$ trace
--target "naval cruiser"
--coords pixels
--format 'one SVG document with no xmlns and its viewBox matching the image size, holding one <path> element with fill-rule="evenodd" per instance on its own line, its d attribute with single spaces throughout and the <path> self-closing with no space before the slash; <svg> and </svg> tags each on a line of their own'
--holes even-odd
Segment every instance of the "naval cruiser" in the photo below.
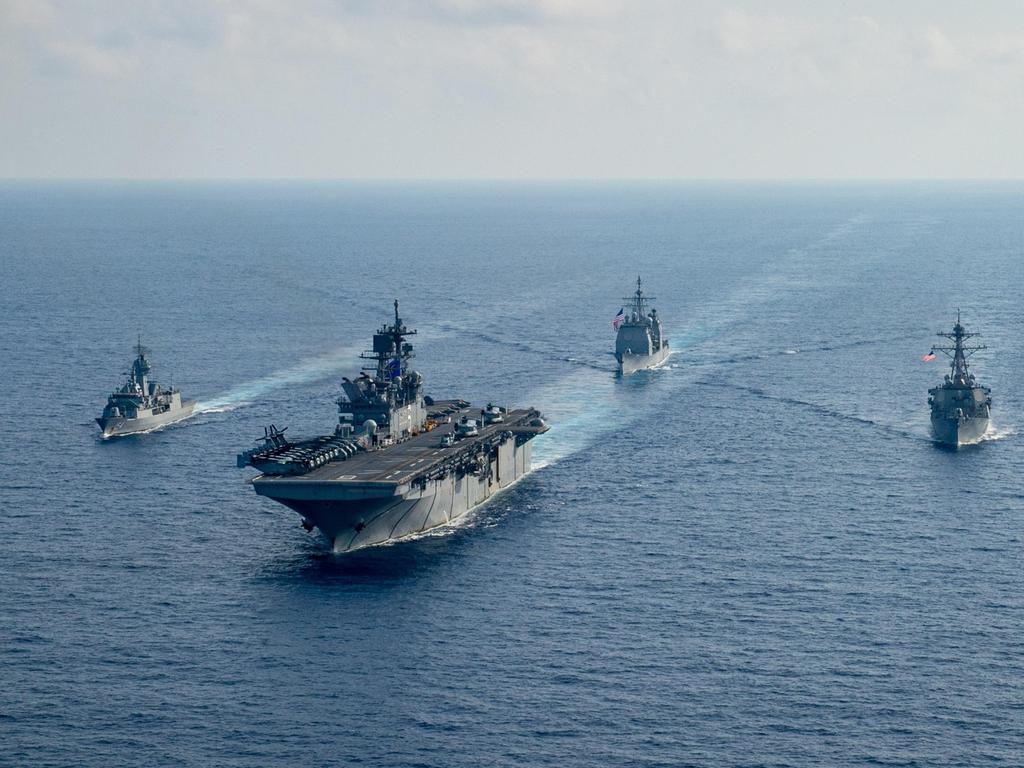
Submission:
<svg viewBox="0 0 1024 768">
<path fill-rule="evenodd" d="M 931 422 L 934 435 L 939 443 L 955 446 L 978 441 L 988 428 L 991 406 L 991 389 L 978 385 L 974 375 L 969 372 L 967 360 L 974 352 L 985 349 L 985 345 L 965 346 L 964 341 L 980 334 L 967 332 L 961 324 L 959 309 L 952 333 L 939 332 L 938 335 L 953 342 L 953 346 L 935 346 L 925 359 L 933 359 L 935 351 L 940 351 L 951 358 L 951 372 L 945 375 L 943 385 L 929 389 L 929 404 L 931 408 Z"/>
<path fill-rule="evenodd" d="M 183 401 L 179 390 L 174 388 L 164 389 L 157 383 L 148 379 L 152 368 L 140 339 L 136 348 L 136 357 L 123 385 L 110 395 L 101 417 L 96 419 L 104 438 L 146 432 L 189 417 L 193 411 L 196 401 Z"/>
<path fill-rule="evenodd" d="M 360 356 L 370 362 L 356 379 L 342 378 L 343 395 L 338 399 L 339 419 L 332 434 L 292 442 L 274 424 L 267 427 L 257 447 L 237 455 L 238 467 L 252 466 L 261 473 L 251 480 L 256 493 L 297 511 L 307 532 L 317 528 L 338 553 L 396 540 L 451 523 L 531 471 L 532 439 L 548 429 L 539 412 L 531 408 L 515 409 L 492 404 L 477 411 L 464 400 L 435 400 L 422 394 L 423 376 L 410 368 L 414 346 L 405 339 L 417 333 L 404 325 L 395 300 L 393 323 L 383 325 L 373 336 L 372 350 Z"/>
<path fill-rule="evenodd" d="M 621 309 L 613 322 L 613 328 L 617 331 L 615 355 L 618 365 L 618 373 L 625 375 L 644 369 L 656 367 L 664 362 L 669 354 L 669 342 L 664 336 L 662 324 L 655 308 L 648 309 L 648 302 L 655 300 L 643 294 L 639 275 L 635 294 L 623 300 L 629 303 Z"/>
</svg>

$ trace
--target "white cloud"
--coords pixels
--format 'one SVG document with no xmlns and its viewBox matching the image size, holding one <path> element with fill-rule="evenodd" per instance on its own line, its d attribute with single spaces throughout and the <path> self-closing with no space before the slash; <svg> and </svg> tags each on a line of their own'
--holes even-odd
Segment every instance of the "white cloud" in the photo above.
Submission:
<svg viewBox="0 0 1024 768">
<path fill-rule="evenodd" d="M 871 15 L 855 16 L 795 2 L 764 3 L 736 0 L 726 12 L 714 0 L 592 0 L 296 0 L 287 4 L 267 0 L 103 1 L 63 4 L 0 0 L 0 120 L 7 136 L 0 146 L 0 172 L 11 175 L 496 176 L 922 176 L 1024 174 L 1015 143 L 979 140 L 969 166 L 955 147 L 971 124 L 1004 137 L 1024 132 L 1024 40 L 1018 32 L 1024 9 L 1013 19 L 951 4 L 925 19 L 893 6 L 873 5 Z"/>
<path fill-rule="evenodd" d="M 42 26 L 52 22 L 55 17 L 54 9 L 48 0 L 5 0 L 0 6 L 0 29 L 5 29 Z"/>
<path fill-rule="evenodd" d="M 776 16 L 761 16 L 733 9 L 722 15 L 718 23 L 718 36 L 721 44 L 725 50 L 736 53 L 748 53 L 767 50 L 787 49 L 800 46 L 804 41 L 809 31 L 806 24 Z"/>
<path fill-rule="evenodd" d="M 45 49 L 53 58 L 79 72 L 104 78 L 112 78 L 124 76 L 132 71 L 136 65 L 135 56 L 125 52 L 107 49 L 81 42 L 58 40 L 47 44 Z"/>
<path fill-rule="evenodd" d="M 930 25 L 924 31 L 923 36 L 927 52 L 927 60 L 930 66 L 938 70 L 947 71 L 953 71 L 961 69 L 969 63 L 968 59 L 938 26 Z"/>
</svg>

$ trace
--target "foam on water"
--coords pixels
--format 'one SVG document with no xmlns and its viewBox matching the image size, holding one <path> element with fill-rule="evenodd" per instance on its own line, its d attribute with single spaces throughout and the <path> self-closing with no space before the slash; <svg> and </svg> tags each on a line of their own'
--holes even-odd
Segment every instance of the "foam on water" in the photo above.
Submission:
<svg viewBox="0 0 1024 768">
<path fill-rule="evenodd" d="M 565 459 L 585 449 L 599 440 L 628 428 L 636 421 L 646 416 L 671 396 L 671 380 L 685 381 L 677 367 L 664 365 L 622 377 L 611 371 L 578 370 L 530 393 L 529 400 L 539 408 L 553 429 L 534 440 L 534 457 L 545 465 Z"/>
<path fill-rule="evenodd" d="M 1011 438 L 1018 434 L 1017 428 L 1013 426 L 1000 426 L 991 421 L 989 426 L 979 442 L 997 441 Z"/>
<path fill-rule="evenodd" d="M 610 372 L 603 374 L 584 369 L 575 371 L 530 393 L 528 399 L 538 407 L 552 426 L 552 430 L 534 439 L 533 453 L 538 461 L 549 464 L 565 458 L 585 448 L 601 436 L 621 426 L 613 420 L 614 388 L 614 374 Z"/>
<path fill-rule="evenodd" d="M 325 380 L 336 377 L 347 371 L 351 371 L 354 366 L 353 360 L 357 357 L 361 348 L 353 345 L 337 348 L 327 353 L 301 361 L 296 364 L 250 381 L 239 384 L 213 397 L 197 402 L 194 414 L 222 413 L 247 405 L 272 392 L 296 386 Z"/>
</svg>

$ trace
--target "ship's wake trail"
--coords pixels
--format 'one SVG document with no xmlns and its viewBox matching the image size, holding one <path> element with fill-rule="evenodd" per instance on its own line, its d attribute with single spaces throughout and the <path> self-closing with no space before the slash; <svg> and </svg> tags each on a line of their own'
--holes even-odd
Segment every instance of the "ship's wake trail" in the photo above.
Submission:
<svg viewBox="0 0 1024 768">
<path fill-rule="evenodd" d="M 340 347 L 317 356 L 311 357 L 262 377 L 239 384 L 221 393 L 198 402 L 194 411 L 195 415 L 225 412 L 247 405 L 272 392 L 294 386 L 328 380 L 345 374 L 354 375 L 358 372 L 359 355 L 365 347 L 354 344 Z M 420 341 L 434 341 L 444 338 L 445 332 L 436 332 L 426 329 L 418 334 Z"/>
<path fill-rule="evenodd" d="M 210 398 L 198 401 L 193 414 L 214 413 L 229 411 L 256 401 L 272 392 L 297 385 L 308 384 L 336 377 L 351 369 L 360 349 L 354 346 L 346 346 L 318 356 L 306 359 L 294 365 L 274 372 L 262 377 L 242 383 Z"/>
<path fill-rule="evenodd" d="M 533 454 L 536 468 L 561 461 L 643 419 L 681 387 L 695 385 L 695 362 L 703 375 L 732 361 L 732 356 L 717 355 L 707 359 L 716 342 L 726 337 L 731 329 L 748 319 L 757 309 L 813 287 L 807 276 L 819 255 L 866 221 L 866 217 L 859 214 L 802 248 L 793 248 L 777 257 L 766 273 L 753 276 L 723 296 L 710 297 L 694 307 L 690 315 L 698 319 L 668 330 L 673 354 L 658 370 L 642 371 L 624 379 L 614 376 L 615 363 L 610 357 L 610 343 L 597 344 L 588 350 L 574 350 L 572 354 L 560 354 L 491 329 L 509 326 L 502 319 L 485 330 L 448 320 L 437 323 L 432 338 L 470 333 L 485 343 L 567 364 L 564 375 L 525 394 L 522 402 L 539 408 L 554 428 L 535 440 Z M 238 407 L 274 389 L 337 375 L 356 350 L 352 347 L 239 386 L 197 405 L 197 413 L 208 413 Z M 703 346 L 705 353 L 694 361 L 688 356 Z M 686 369 L 679 365 L 680 353 L 688 359 Z"/>
<path fill-rule="evenodd" d="M 715 388 L 730 389 L 750 395 L 757 398 L 786 406 L 792 406 L 816 413 L 822 416 L 885 431 L 895 435 L 916 440 L 930 441 L 929 437 L 924 429 L 918 429 L 916 424 L 899 425 L 868 418 L 845 412 L 831 406 L 793 397 L 774 394 L 757 387 L 745 386 L 731 381 L 706 379 L 696 382 L 701 386 Z"/>
<path fill-rule="evenodd" d="M 573 366 L 590 368 L 601 371 L 615 371 L 614 361 L 608 362 L 603 361 L 599 350 L 592 353 L 599 356 L 594 359 L 587 359 L 585 350 L 574 356 L 529 344 L 518 338 L 481 330 L 469 325 L 464 325 L 450 321 L 445 321 L 438 326 L 443 335 L 462 335 L 471 334 L 477 340 L 509 350 L 513 350 L 540 358 L 546 362 L 555 361 L 566 363 Z"/>
<path fill-rule="evenodd" d="M 1017 428 L 1010 426 L 999 426 L 991 422 L 984 435 L 980 438 L 979 442 L 985 442 L 1003 440 L 1017 435 Z"/>
<path fill-rule="evenodd" d="M 603 376 L 593 371 L 584 369 L 564 377 L 531 394 L 530 401 L 541 410 L 545 418 L 553 427 L 551 431 L 535 439 L 533 451 L 534 461 L 539 465 L 547 465 L 556 462 L 580 451 L 599 439 L 603 434 L 621 428 L 621 415 L 616 419 L 613 401 L 615 379 L 609 372 Z"/>
<path fill-rule="evenodd" d="M 704 354 L 690 362 L 691 366 L 714 369 L 728 365 L 747 365 L 754 363 L 767 361 L 784 356 L 803 355 L 814 353 L 843 351 L 858 348 L 867 348 L 920 339 L 920 333 L 902 333 L 888 336 L 840 343 L 832 342 L 818 342 L 806 343 L 798 347 L 767 349 L 762 345 L 758 347 L 758 351 L 742 351 L 738 353 L 734 350 L 732 354 L 722 355 L 719 349 L 723 344 L 707 345 Z"/>
<path fill-rule="evenodd" d="M 656 369 L 638 372 L 626 378 L 619 377 L 610 371 L 597 371 L 587 368 L 579 369 L 528 394 L 526 400 L 541 411 L 552 428 L 549 432 L 536 438 L 534 442 L 533 457 L 535 469 L 558 462 L 584 450 L 600 440 L 610 437 L 642 419 L 662 403 L 674 380 L 681 377 L 682 371 L 669 365 Z"/>
</svg>

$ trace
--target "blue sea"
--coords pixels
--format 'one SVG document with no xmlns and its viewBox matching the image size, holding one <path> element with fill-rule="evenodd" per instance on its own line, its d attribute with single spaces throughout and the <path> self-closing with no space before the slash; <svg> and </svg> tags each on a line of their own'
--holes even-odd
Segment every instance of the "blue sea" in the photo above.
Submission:
<svg viewBox="0 0 1024 768">
<path fill-rule="evenodd" d="M 1018 183 L 7 183 L 0 185 L 0 371 L 0 764 L 15 766 L 645 766 L 1021 766 L 1024 760 L 1024 186 Z M 358 372 L 358 357 L 398 297 L 430 395 L 542 408 L 553 429 L 535 443 L 536 471 L 453 529 L 349 555 L 334 555 L 288 510 L 256 495 L 234 460 L 272 422 L 301 437 L 333 429 L 340 378 Z M 989 347 L 973 357 L 973 371 L 993 392 L 993 429 L 982 444 L 948 451 L 929 440 L 927 389 L 942 380 L 943 364 L 920 361 L 958 310 Z M 194 419 L 148 435 L 101 442 L 94 419 L 121 378 L 140 334 L 155 365 L 155 378 L 201 401 Z M 662 370 L 615 378 L 611 321 L 640 273 L 656 302 L 675 352 Z"/>
</svg>

